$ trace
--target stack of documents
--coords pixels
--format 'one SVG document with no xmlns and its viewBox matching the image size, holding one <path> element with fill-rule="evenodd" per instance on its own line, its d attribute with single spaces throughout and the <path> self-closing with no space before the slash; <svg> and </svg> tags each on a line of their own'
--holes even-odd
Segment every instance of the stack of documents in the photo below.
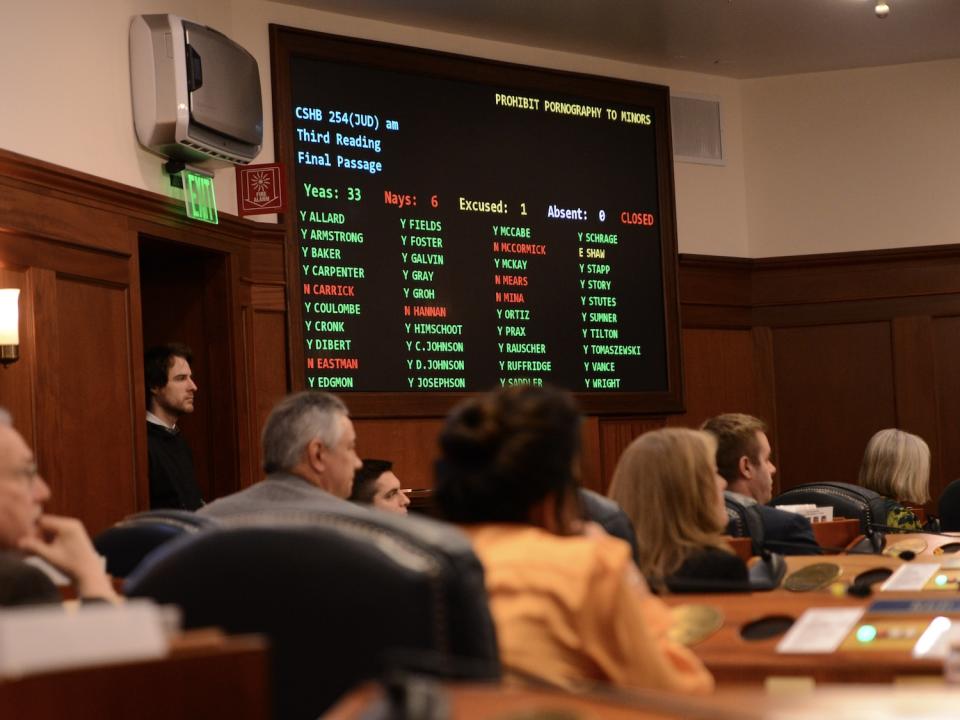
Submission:
<svg viewBox="0 0 960 720">
<path fill-rule="evenodd" d="M 833 520 L 833 507 L 819 507 L 813 504 L 798 504 L 796 505 L 780 505 L 776 506 L 777 509 L 802 515 L 807 518 L 812 522 L 825 522 Z"/>
</svg>

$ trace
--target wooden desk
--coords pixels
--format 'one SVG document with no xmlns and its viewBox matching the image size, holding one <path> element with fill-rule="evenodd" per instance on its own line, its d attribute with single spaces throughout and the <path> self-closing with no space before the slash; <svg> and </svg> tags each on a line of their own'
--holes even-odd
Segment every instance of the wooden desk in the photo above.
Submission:
<svg viewBox="0 0 960 720">
<path fill-rule="evenodd" d="M 813 532 L 819 545 L 824 548 L 845 548 L 861 534 L 859 521 L 855 519 L 837 518 L 831 521 L 811 523 Z"/>
<path fill-rule="evenodd" d="M 818 544 L 829 552 L 830 549 L 838 550 L 849 546 L 856 538 L 860 537 L 860 528 L 859 521 L 852 519 L 839 518 L 831 521 L 812 523 L 812 528 Z M 732 537 L 727 536 L 726 540 L 737 555 L 746 561 L 752 556 L 752 547 L 750 538 Z"/>
<path fill-rule="evenodd" d="M 941 534 L 917 533 L 888 533 L 886 536 L 886 547 L 888 548 L 898 543 L 919 539 L 927 543 L 926 549 L 917 554 L 920 556 L 937 555 L 939 559 L 946 559 L 950 557 L 950 553 L 942 554 L 938 554 L 933 551 L 945 545 L 951 544 L 960 543 L 960 533 Z"/>
<path fill-rule="evenodd" d="M 942 686 L 819 685 L 814 689 L 772 693 L 755 688 L 736 686 L 720 688 L 712 696 L 705 698 L 682 697 L 643 692 L 576 694 L 538 689 L 524 689 L 492 685 L 443 684 L 442 691 L 449 704 L 449 717 L 455 720 L 485 720 L 511 718 L 582 718 L 586 720 L 609 720 L 682 718 L 689 720 L 756 720 L 762 718 L 790 718 L 794 720 L 820 720 L 833 717 L 851 718 L 924 717 L 948 718 L 956 716 L 957 690 Z M 366 685 L 353 692 L 324 716 L 328 720 L 362 720 L 382 702 L 383 693 L 377 686 Z"/>
<path fill-rule="evenodd" d="M 767 616 L 787 616 L 797 620 L 809 607 L 865 607 L 876 598 L 864 599 L 832 596 L 828 594 L 792 593 L 781 591 L 770 593 L 670 596 L 665 598 L 669 605 L 688 604 L 702 604 L 716 607 L 724 613 L 724 626 L 713 635 L 692 648 L 713 674 L 718 684 L 761 684 L 770 677 L 799 676 L 810 678 L 817 682 L 852 683 L 882 683 L 909 676 L 942 676 L 941 662 L 933 660 L 914 660 L 907 651 L 840 651 L 830 654 L 778 654 L 775 649 L 782 636 L 756 641 L 743 640 L 739 630 L 749 622 Z M 895 599 L 903 594 L 885 593 L 884 598 Z"/>
<path fill-rule="evenodd" d="M 266 720 L 271 716 L 268 674 L 268 654 L 264 640 L 254 636 L 225 636 L 215 631 L 193 631 L 185 634 L 173 644 L 170 655 L 165 659 L 107 665 L 33 675 L 24 678 L 0 680 L 0 718 L 95 720 L 130 718 L 153 720 L 229 718 L 233 720 Z"/>
<path fill-rule="evenodd" d="M 838 581 L 848 584 L 860 573 L 877 568 L 887 568 L 894 570 L 905 562 L 897 557 L 883 555 L 861 554 L 852 554 L 850 555 L 811 556 L 789 556 L 785 558 L 787 566 L 787 572 L 785 577 L 798 570 L 814 564 L 829 563 L 838 565 L 842 571 Z M 830 592 L 828 587 L 820 591 L 812 591 L 819 594 Z M 793 594 L 785 590 L 773 591 Z"/>
<path fill-rule="evenodd" d="M 796 620 L 809 607 L 866 607 L 877 599 L 941 599 L 957 597 L 955 592 L 937 591 L 883 593 L 875 592 L 870 598 L 836 597 L 828 587 L 817 591 L 798 593 L 780 589 L 765 593 L 689 595 L 668 595 L 663 598 L 670 605 L 693 604 L 714 606 L 724 613 L 724 626 L 713 635 L 692 648 L 714 675 L 719 684 L 761 684 L 767 677 L 788 676 L 804 676 L 819 682 L 888 682 L 901 677 L 930 676 L 941 677 L 940 661 L 913 659 L 908 651 L 839 651 L 833 654 L 781 655 L 776 653 L 776 647 L 782 636 L 760 641 L 743 640 L 739 630 L 749 622 L 770 615 L 786 615 Z M 848 586 L 860 572 L 882 567 L 894 570 L 905 562 L 897 557 L 878 555 L 836 555 L 832 556 L 794 556 L 786 558 L 788 574 L 811 564 L 827 562 L 839 565 L 841 569 L 840 582 Z M 951 555 L 918 555 L 916 562 L 944 560 Z M 951 542 L 951 538 L 925 535 L 936 543 Z M 902 535 L 897 538 L 906 539 L 912 536 Z"/>
<path fill-rule="evenodd" d="M 698 698 L 653 691 L 624 691 L 612 689 L 599 689 L 595 692 L 574 693 L 542 688 L 530 688 L 499 684 L 438 683 L 436 687 L 440 695 L 449 705 L 449 713 L 441 716 L 465 720 L 492 720 L 550 718 L 564 718 L 588 720 L 661 720 L 680 718 L 688 720 L 759 720 L 764 716 L 755 709 L 763 697 L 757 691 L 741 691 L 736 696 L 721 695 Z M 384 709 L 384 693 L 381 687 L 369 683 L 352 692 L 324 715 L 325 720 L 362 720 L 368 717 L 388 717 L 379 709 Z M 750 702 L 744 704 L 744 695 L 749 692 Z"/>
<path fill-rule="evenodd" d="M 819 556 L 786 556 L 787 574 L 812 564 L 827 562 L 839 565 L 842 571 L 840 581 L 848 583 L 858 574 L 867 570 L 883 567 L 895 569 L 904 562 L 897 556 L 881 554 L 847 554 L 843 555 Z M 945 562 L 954 556 L 948 553 L 940 554 L 934 551 L 944 545 L 960 542 L 960 536 L 949 536 L 918 533 L 887 534 L 886 547 L 891 548 L 900 543 L 908 543 L 921 538 L 928 546 L 916 555 L 915 562 Z"/>
</svg>

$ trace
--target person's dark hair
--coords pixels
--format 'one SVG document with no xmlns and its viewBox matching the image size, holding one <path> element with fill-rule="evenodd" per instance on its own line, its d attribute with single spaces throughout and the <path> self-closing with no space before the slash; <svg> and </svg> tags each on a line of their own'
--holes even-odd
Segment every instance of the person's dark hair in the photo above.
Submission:
<svg viewBox="0 0 960 720">
<path fill-rule="evenodd" d="M 144 372 L 147 406 L 150 407 L 151 395 L 151 390 L 165 387 L 168 381 L 169 370 L 177 356 L 184 358 L 188 364 L 193 364 L 193 357 L 191 349 L 186 344 L 176 343 L 168 343 L 149 348 L 144 354 Z"/>
<path fill-rule="evenodd" d="M 372 503 L 376 490 L 376 481 L 385 473 L 391 470 L 393 464 L 389 461 L 373 459 L 363 459 L 361 468 L 355 474 L 352 492 L 348 500 L 360 503 Z"/>
<path fill-rule="evenodd" d="M 515 386 L 492 392 L 464 402 L 451 412 L 440 435 L 441 457 L 436 466 L 436 500 L 443 517 L 454 522 L 528 522 L 531 508 L 551 493 L 557 494 L 558 517 L 566 499 L 574 495 L 577 484 L 574 468 L 580 445 L 580 414 L 570 394 L 557 389 L 531 386 Z"/>
</svg>

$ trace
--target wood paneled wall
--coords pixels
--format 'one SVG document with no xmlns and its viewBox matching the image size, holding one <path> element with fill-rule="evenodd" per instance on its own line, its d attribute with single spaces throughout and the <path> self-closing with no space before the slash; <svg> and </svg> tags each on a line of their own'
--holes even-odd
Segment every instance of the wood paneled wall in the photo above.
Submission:
<svg viewBox="0 0 960 720">
<path fill-rule="evenodd" d="M 725 384 L 739 388 L 741 407 L 770 421 L 780 490 L 813 480 L 854 482 L 868 437 L 881 428 L 896 427 L 921 435 L 930 445 L 932 456 L 931 491 L 934 501 L 949 481 L 960 476 L 960 441 L 955 430 L 960 419 L 960 369 L 954 359 L 960 349 L 960 245 L 766 259 L 751 261 L 681 255 L 680 289 L 686 367 L 688 420 L 698 422 L 705 415 L 738 408 Z M 752 336 L 753 379 L 746 368 L 749 352 L 745 331 Z M 738 373 L 729 358 L 738 356 L 744 368 Z"/>
<path fill-rule="evenodd" d="M 281 228 L 222 216 L 218 227 L 187 222 L 180 203 L 0 150 L 0 286 L 21 288 L 21 361 L 0 372 L 0 404 L 12 410 L 18 428 L 36 450 L 41 470 L 53 489 L 52 510 L 81 517 L 94 532 L 147 505 L 142 355 L 144 343 L 180 330 L 200 349 L 203 383 L 198 401 L 204 410 L 183 421 L 210 494 L 223 494 L 260 479 L 259 433 L 270 407 L 290 388 L 284 242 Z M 812 479 L 853 481 L 868 437 L 882 427 L 897 426 L 924 436 L 933 449 L 933 495 L 960 473 L 960 362 L 960 245 L 903 250 L 752 260 L 680 255 L 679 280 L 686 412 L 675 416 L 590 416 L 583 425 L 582 479 L 587 486 L 604 491 L 621 452 L 638 434 L 667 425 L 695 426 L 718 412 L 745 411 L 769 422 L 781 490 Z M 356 418 L 360 454 L 393 459 L 406 486 L 430 488 L 441 417 L 409 418 Z M 154 267 L 167 242 L 180 250 L 169 268 Z M 176 290 L 178 281 L 189 277 L 198 288 Z M 163 298 L 172 291 L 185 294 L 168 303 Z"/>
<path fill-rule="evenodd" d="M 182 423 L 198 458 L 204 487 L 211 493 L 228 493 L 259 477 L 259 426 L 263 410 L 286 392 L 283 234 L 278 228 L 224 216 L 216 227 L 185 220 L 183 203 L 0 150 L 0 286 L 21 288 L 21 360 L 0 372 L 0 404 L 12 411 L 16 426 L 35 450 L 39 467 L 52 489 L 51 511 L 81 517 L 94 534 L 127 514 L 148 508 L 142 355 L 145 342 L 187 338 L 198 352 L 203 385 L 197 403 L 204 409 Z M 165 248 L 182 250 L 170 253 L 166 267 L 155 267 Z M 197 256 L 215 259 L 212 264 L 194 265 Z"/>
</svg>

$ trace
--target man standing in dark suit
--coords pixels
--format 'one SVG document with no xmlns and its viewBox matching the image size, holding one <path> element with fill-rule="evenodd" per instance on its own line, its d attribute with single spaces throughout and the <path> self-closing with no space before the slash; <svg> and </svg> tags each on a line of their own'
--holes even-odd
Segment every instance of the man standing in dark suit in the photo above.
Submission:
<svg viewBox="0 0 960 720">
<path fill-rule="evenodd" d="M 145 354 L 145 378 L 148 410 L 147 415 L 148 460 L 150 491 L 150 505 L 152 509 L 169 508 L 196 510 L 204 503 L 194 475 L 192 452 L 176 426 L 182 416 L 193 412 L 197 386 L 194 382 L 191 369 L 192 357 L 190 349 L 184 345 L 171 343 L 149 349 Z"/>
<path fill-rule="evenodd" d="M 773 478 L 777 470 L 771 460 L 771 449 L 764 422 L 755 417 L 739 413 L 729 413 L 710 418 L 701 428 L 717 437 L 717 470 L 727 481 L 727 493 L 743 505 L 755 507 L 764 527 L 764 549 L 785 554 L 819 554 L 821 550 L 814 536 L 809 520 L 803 516 L 765 505 L 772 498 Z"/>
</svg>

